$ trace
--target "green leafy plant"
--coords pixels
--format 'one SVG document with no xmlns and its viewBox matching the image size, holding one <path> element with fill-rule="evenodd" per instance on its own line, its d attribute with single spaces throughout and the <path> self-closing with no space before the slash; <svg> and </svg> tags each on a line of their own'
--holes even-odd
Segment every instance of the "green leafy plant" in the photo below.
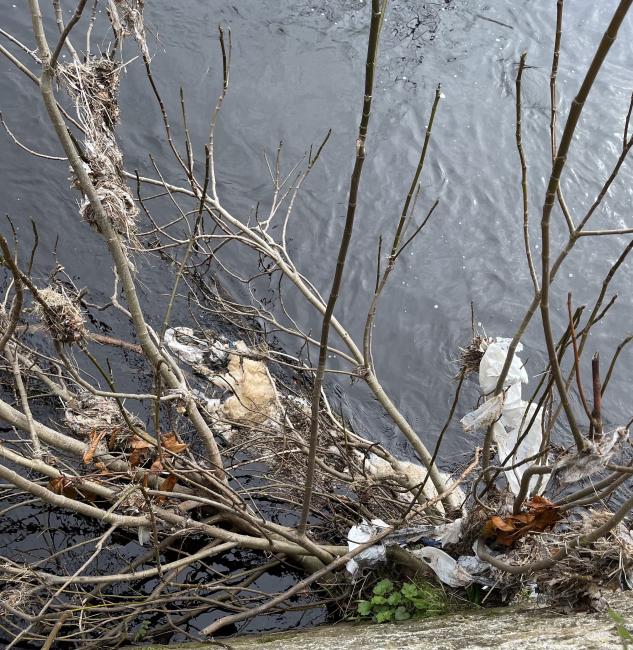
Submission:
<svg viewBox="0 0 633 650">
<path fill-rule="evenodd" d="M 608 615 L 615 624 L 616 628 L 616 632 L 622 644 L 622 647 L 626 650 L 630 647 L 633 642 L 633 636 L 626 626 L 626 622 L 623 616 L 617 612 L 609 608 Z"/>
<path fill-rule="evenodd" d="M 142 641 L 146 636 L 151 626 L 151 622 L 148 619 L 141 621 L 134 636 L 134 641 Z"/>
<path fill-rule="evenodd" d="M 449 604 L 448 599 L 444 591 L 427 582 L 406 582 L 397 588 L 390 579 L 383 579 L 374 586 L 372 599 L 366 600 L 360 600 L 357 604 L 357 612 L 360 618 L 370 618 L 377 623 L 406 620 L 413 617 L 436 615 L 447 611 Z"/>
</svg>

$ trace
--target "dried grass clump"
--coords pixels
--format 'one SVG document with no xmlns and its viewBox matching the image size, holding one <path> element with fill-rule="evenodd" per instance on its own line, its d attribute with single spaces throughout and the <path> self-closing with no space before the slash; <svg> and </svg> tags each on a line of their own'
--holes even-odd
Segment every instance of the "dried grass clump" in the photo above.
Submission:
<svg viewBox="0 0 633 650">
<path fill-rule="evenodd" d="M 73 62 L 59 68 L 58 74 L 75 102 L 79 118 L 85 130 L 84 153 L 87 169 L 107 216 L 117 232 L 129 239 L 135 234 L 138 209 L 124 179 L 122 156 L 115 137 L 115 128 L 119 118 L 118 93 L 121 69 L 120 64 L 104 56 L 91 58 L 84 63 Z M 85 220 L 99 229 L 90 203 L 85 196 L 79 210 Z"/>
<path fill-rule="evenodd" d="M 67 404 L 64 416 L 67 426 L 81 437 L 89 437 L 92 431 L 106 431 L 110 433 L 116 430 L 127 430 L 128 427 L 119 407 L 114 399 L 93 395 L 87 392 L 82 392 Z M 131 415 L 130 416 L 133 425 L 142 428 L 142 424 L 139 419 Z"/>
<path fill-rule="evenodd" d="M 457 361 L 459 371 L 456 376 L 457 379 L 463 375 L 465 379 L 470 375 L 479 372 L 479 366 L 485 350 L 485 344 L 491 340 L 487 337 L 477 334 L 473 338 L 470 344 L 466 348 L 459 347 L 460 355 Z"/>
<path fill-rule="evenodd" d="M 613 512 L 595 510 L 581 513 L 581 517 L 573 521 L 559 524 L 553 532 L 527 536 L 511 550 L 499 558 L 512 564 L 525 565 L 549 558 L 565 548 L 567 555 L 553 566 L 529 575 L 514 575 L 503 572 L 493 572 L 501 587 L 509 590 L 520 589 L 526 580 L 535 584 L 539 594 L 547 604 L 575 609 L 582 608 L 599 611 L 608 606 L 605 593 L 633 588 L 633 537 L 630 530 L 624 523 L 620 523 L 606 535 L 592 543 L 578 547 L 574 545 L 579 536 L 590 533 L 613 517 Z"/>
<path fill-rule="evenodd" d="M 75 343 L 83 340 L 86 334 L 83 317 L 79 308 L 66 293 L 63 289 L 59 290 L 49 287 L 38 291 L 39 297 L 46 307 L 38 302 L 36 306 L 36 312 L 39 318 L 54 340 L 63 343 Z"/>
</svg>

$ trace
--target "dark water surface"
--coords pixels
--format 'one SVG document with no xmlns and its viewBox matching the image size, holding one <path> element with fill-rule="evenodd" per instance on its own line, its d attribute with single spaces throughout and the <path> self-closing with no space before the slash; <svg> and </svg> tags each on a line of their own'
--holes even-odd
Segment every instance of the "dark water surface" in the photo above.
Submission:
<svg viewBox="0 0 633 650">
<path fill-rule="evenodd" d="M 379 235 L 389 237 L 413 172 L 436 83 L 441 82 L 443 93 L 418 206 L 419 217 L 439 198 L 436 214 L 399 265 L 380 304 L 375 337 L 375 362 L 385 387 L 429 444 L 442 424 L 453 392 L 449 381 L 458 346 L 468 341 L 470 301 L 474 302 L 478 319 L 489 334 L 511 336 L 530 295 L 531 285 L 523 252 L 518 161 L 514 138 L 514 77 L 520 52 L 526 50 L 524 139 L 529 166 L 534 225 L 549 170 L 548 135 L 549 78 L 555 1 L 487 2 L 456 0 L 450 3 L 392 2 L 386 19 L 362 195 L 345 284 L 336 314 L 356 336 L 361 336 L 375 272 L 375 252 Z M 216 33 L 218 22 L 230 26 L 234 40 L 230 89 L 220 120 L 217 139 L 221 196 L 236 215 L 247 215 L 258 201 L 264 207 L 272 197 L 263 152 L 271 154 L 283 139 L 287 170 L 330 128 L 334 130 L 319 166 L 306 187 L 293 221 L 292 246 L 299 267 L 323 290 L 328 288 L 343 220 L 362 90 L 362 77 L 369 12 L 365 2 L 260 1 L 148 3 L 146 21 L 155 38 L 150 40 L 156 74 L 168 107 L 176 109 L 180 84 L 185 91 L 193 140 L 201 148 L 217 93 L 220 62 Z M 68 191 L 64 164 L 33 159 L 3 136 L 0 181 L 4 211 L 12 216 L 28 242 L 31 216 L 38 224 L 40 243 L 39 271 L 49 271 L 52 246 L 58 236 L 58 259 L 81 286 L 99 287 L 105 297 L 112 293 L 108 259 L 99 238 L 76 216 L 76 197 Z M 632 81 L 633 33 L 630 16 L 596 83 L 583 114 L 564 179 L 567 200 L 574 215 L 584 214 L 618 154 Z M 158 112 L 138 62 L 131 62 L 121 88 L 122 125 L 119 132 L 128 168 L 149 172 L 148 151 L 155 155 L 167 176 L 173 169 Z M 561 122 L 616 2 L 568 2 L 559 76 Z M 572 289 L 576 304 L 593 299 L 603 276 L 628 240 L 613 237 L 581 241 L 573 258 L 561 269 L 552 300 L 557 331 L 566 324 L 566 293 Z M 46 123 L 34 87 L 5 62 L 0 81 L 1 110 L 18 136 L 42 152 L 59 153 L 51 128 Z M 607 320 L 595 328 L 587 354 L 600 350 L 605 358 L 631 327 L 631 264 L 625 263 L 611 288 L 620 295 Z M 631 168 L 627 166 L 595 218 L 593 227 L 619 227 L 631 220 Z M 604 410 L 610 425 L 630 418 L 631 355 L 625 350 Z M 368 396 L 345 384 L 341 386 L 360 425 L 372 428 L 366 434 L 381 439 L 398 437 L 389 424 L 381 422 Z M 32 44 L 26 10 L 19 4 L 2 8 L 2 26 Z M 538 373 L 544 358 L 544 345 L 536 319 L 524 339 L 531 375 Z M 144 276 L 144 291 L 150 313 L 168 290 L 167 276 L 158 272 Z M 291 294 L 287 298 L 299 322 L 314 327 L 315 315 Z M 455 426 L 446 449 L 447 456 L 468 449 L 472 443 Z M 563 218 L 556 212 L 554 240 L 562 242 Z M 140 260 L 141 271 L 156 262 Z M 178 114 L 171 118 L 178 137 Z"/>
<path fill-rule="evenodd" d="M 441 82 L 443 92 L 418 206 L 419 219 L 437 197 L 441 202 L 429 224 L 402 259 L 381 302 L 374 341 L 374 360 L 384 387 L 430 446 L 441 428 L 452 398 L 453 361 L 470 334 L 470 302 L 487 334 L 511 336 L 530 297 L 531 285 L 523 251 L 518 158 L 514 138 L 514 78 L 520 53 L 526 50 L 530 67 L 524 74 L 524 141 L 529 164 L 533 225 L 537 222 L 549 169 L 549 71 L 554 32 L 555 0 L 416 2 L 391 2 L 385 26 L 361 198 L 345 284 L 335 313 L 355 336 L 361 337 L 375 274 L 375 253 L 379 235 L 389 238 L 413 173 L 436 84 Z M 155 1 L 147 3 L 146 16 L 154 67 L 177 134 L 178 88 L 184 87 L 194 142 L 201 149 L 217 93 L 221 63 L 216 35 L 218 22 L 230 26 L 233 38 L 231 86 L 220 120 L 216 137 L 220 195 L 235 214 L 247 216 L 255 204 L 268 205 L 272 194 L 262 151 L 272 153 L 283 139 L 287 170 L 331 127 L 334 132 L 295 212 L 291 244 L 298 266 L 323 292 L 328 290 L 343 222 L 360 107 L 369 10 L 366 2 L 313 0 Z M 0 139 L 0 191 L 3 212 L 10 214 L 27 248 L 32 241 L 30 218 L 37 223 L 40 245 L 35 273 L 43 278 L 51 269 L 56 240 L 58 259 L 78 285 L 92 287 L 92 302 L 105 302 L 113 289 L 110 267 L 101 239 L 77 215 L 77 196 L 69 192 L 65 164 L 32 158 L 3 135 Z M 570 209 L 578 219 L 585 213 L 620 152 L 624 119 L 633 85 L 633 25 L 630 15 L 594 86 L 575 137 L 563 183 Z M 120 137 L 127 167 L 149 173 L 148 152 L 155 156 L 166 175 L 177 172 L 169 158 L 159 113 L 138 61 L 132 62 L 122 80 Z M 567 2 L 559 81 L 561 123 L 617 1 L 576 0 Z M 571 289 L 576 304 L 594 300 L 603 277 L 628 241 L 627 237 L 605 237 L 578 243 L 576 254 L 562 267 L 551 297 L 557 333 L 566 325 L 566 295 Z M 3 59 L 0 63 L 0 109 L 20 140 L 44 153 L 60 154 L 34 86 Z M 631 264 L 627 261 L 610 287 L 619 296 L 607 319 L 595 328 L 585 356 L 599 350 L 605 361 L 632 326 Z M 405 453 L 403 441 L 363 389 L 341 382 L 343 400 L 359 432 Z M 592 228 L 632 226 L 633 175 L 628 163 L 594 219 Z M 603 406 L 607 428 L 631 418 L 631 349 L 624 352 Z M 150 257 L 138 261 L 149 316 L 159 322 L 170 276 Z M 22 1 L 0 7 L 0 26 L 32 45 L 29 19 Z M 546 355 L 537 319 L 524 337 L 530 376 L 539 373 Z M 449 464 L 471 450 L 475 440 L 454 424 L 442 453 Z M 319 324 L 314 314 L 290 291 L 285 300 L 299 323 L 314 328 Z M 557 246 L 563 242 L 564 222 L 556 211 L 553 237 Z M 459 411 L 460 416 L 473 405 L 478 391 L 472 385 Z M 134 373 L 121 372 L 119 388 L 135 387 Z"/>
</svg>

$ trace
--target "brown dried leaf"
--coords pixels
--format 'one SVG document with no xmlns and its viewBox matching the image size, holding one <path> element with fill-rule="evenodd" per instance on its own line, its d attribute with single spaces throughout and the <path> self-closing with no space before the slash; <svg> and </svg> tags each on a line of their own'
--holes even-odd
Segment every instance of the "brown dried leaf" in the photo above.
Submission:
<svg viewBox="0 0 633 650">
<path fill-rule="evenodd" d="M 161 458 L 157 458 L 152 464 L 150 469 L 150 473 L 157 474 L 161 474 L 159 473 L 163 471 L 163 466 Z"/>
<path fill-rule="evenodd" d="M 170 432 L 163 435 L 161 439 L 163 447 L 167 450 L 175 454 L 183 452 L 188 446 L 187 444 L 179 442 L 174 433 Z"/>
<path fill-rule="evenodd" d="M 60 495 L 73 499 L 77 498 L 78 494 L 72 483 L 71 479 L 64 476 L 60 476 L 50 480 L 48 484 L 48 489 L 54 493 Z"/>
<path fill-rule="evenodd" d="M 130 446 L 134 449 L 146 449 L 152 446 L 150 443 L 134 434 L 130 440 Z"/>
<path fill-rule="evenodd" d="M 170 473 L 166 479 L 162 481 L 159 487 L 160 491 L 169 491 L 169 492 L 173 490 L 177 482 L 177 477 Z"/>
<path fill-rule="evenodd" d="M 140 463 L 144 454 L 144 449 L 133 449 L 132 453 L 130 454 L 128 458 L 130 466 L 133 468 L 137 467 Z"/>
<path fill-rule="evenodd" d="M 548 499 L 544 497 L 539 495 L 535 495 L 529 500 L 525 502 L 525 506 L 531 511 L 534 512 L 543 510 L 548 509 L 555 509 L 558 507 Z"/>
<path fill-rule="evenodd" d="M 494 516 L 490 520 L 494 527 L 500 531 L 505 532 L 511 532 L 515 531 L 515 527 L 511 523 L 504 521 L 500 516 Z"/>
<path fill-rule="evenodd" d="M 146 450 L 152 446 L 146 441 L 137 436 L 132 436 L 130 443 L 131 448 L 132 446 L 132 451 L 129 457 L 129 462 L 131 467 L 133 468 L 139 465 L 145 454 Z"/>
<path fill-rule="evenodd" d="M 530 525 L 530 531 L 542 532 L 551 527 L 563 517 L 554 506 L 553 508 L 546 508 L 535 513 L 534 518 Z"/>
<path fill-rule="evenodd" d="M 110 475 L 111 473 L 107 467 L 103 462 L 95 462 L 95 467 L 99 470 L 101 475 Z"/>
<path fill-rule="evenodd" d="M 494 516 L 482 527 L 482 535 L 484 539 L 493 540 L 499 545 L 511 546 L 520 538 L 530 533 L 545 531 L 562 518 L 555 505 L 543 497 L 535 497 L 526 503 L 531 511 L 514 515 L 509 515 L 505 517 Z"/>
<path fill-rule="evenodd" d="M 171 492 L 174 488 L 177 482 L 177 477 L 170 473 L 167 478 L 163 480 L 159 486 L 160 491 Z M 158 505 L 164 503 L 167 499 L 167 497 L 163 495 L 155 496 L 155 501 Z"/>
<path fill-rule="evenodd" d="M 88 448 L 85 452 L 83 456 L 83 462 L 86 466 L 92 461 L 98 445 L 101 439 L 105 436 L 106 430 L 92 430 L 89 435 L 90 444 Z"/>
</svg>

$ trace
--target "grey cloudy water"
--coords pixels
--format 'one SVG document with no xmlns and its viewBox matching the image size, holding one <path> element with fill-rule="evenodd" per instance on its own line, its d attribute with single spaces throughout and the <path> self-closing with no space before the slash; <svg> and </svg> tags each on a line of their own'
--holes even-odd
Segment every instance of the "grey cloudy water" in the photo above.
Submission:
<svg viewBox="0 0 633 650">
<path fill-rule="evenodd" d="M 549 73 L 556 3 L 551 0 L 468 2 L 457 0 L 450 3 L 391 2 L 384 28 L 377 87 L 357 223 L 337 315 L 357 337 L 362 333 L 375 271 L 375 253 L 379 235 L 390 236 L 414 168 L 436 84 L 444 89 L 416 211 L 419 220 L 437 197 L 440 203 L 431 221 L 403 257 L 380 303 L 374 339 L 374 359 L 385 387 L 428 444 L 433 442 L 452 398 L 452 361 L 469 336 L 471 300 L 487 334 L 511 336 L 532 291 L 523 252 L 518 161 L 514 138 L 514 79 L 520 51 L 527 50 L 529 67 L 524 76 L 524 139 L 529 166 L 533 227 L 536 223 L 548 172 Z M 365 2 L 253 1 L 148 3 L 146 19 L 156 75 L 176 123 L 178 87 L 184 88 L 194 141 L 201 148 L 218 88 L 220 63 L 216 24 L 229 25 L 233 36 L 231 88 L 220 119 L 217 141 L 220 192 L 235 214 L 247 215 L 258 201 L 264 207 L 272 196 L 263 151 L 272 152 L 283 139 L 287 169 L 331 127 L 334 133 L 294 215 L 291 246 L 300 267 L 323 291 L 327 289 L 341 231 L 360 105 L 369 10 Z M 58 258 L 79 285 L 95 287 L 104 299 L 112 292 L 108 259 L 100 238 L 77 217 L 77 196 L 68 190 L 66 165 L 30 157 L 3 135 L 0 181 L 3 204 L 27 243 L 31 240 L 29 217 L 36 219 L 40 238 L 39 273 L 50 271 L 52 247 L 57 240 Z M 588 101 L 574 141 L 563 184 L 572 213 L 583 214 L 620 151 L 623 122 L 633 84 L 632 20 L 629 16 Z M 149 172 L 148 151 L 156 157 L 166 174 L 177 171 L 168 154 L 160 116 L 138 61 L 131 62 L 122 81 L 120 139 L 128 168 Z M 567 2 L 559 77 L 561 122 L 616 2 Z M 577 305 L 594 297 L 602 277 L 626 243 L 626 237 L 580 240 L 575 255 L 563 266 L 553 294 L 554 322 L 559 332 L 566 322 L 564 299 L 571 289 Z M 3 60 L 0 81 L 1 109 L 18 138 L 45 153 L 60 153 L 33 85 Z M 631 327 L 631 264 L 625 263 L 612 286 L 620 295 L 605 322 L 595 328 L 586 359 L 597 349 L 606 358 Z M 340 384 L 355 424 L 367 435 L 397 447 L 404 444 L 362 389 Z M 594 226 L 617 227 L 631 223 L 631 169 L 628 164 L 595 218 Z M 606 401 L 605 414 L 610 426 L 630 419 L 631 351 L 624 353 Z M 26 8 L 6 4 L 1 11 L 3 27 L 33 45 Z M 529 372 L 533 376 L 543 367 L 544 347 L 536 318 L 525 338 Z M 156 294 L 167 292 L 168 275 L 158 270 L 145 280 L 143 292 L 151 314 Z M 445 457 L 470 450 L 473 441 L 454 426 L 450 432 Z M 300 323 L 318 327 L 315 315 L 289 292 L 287 299 Z M 562 242 L 562 216 L 555 213 L 554 241 Z M 462 410 L 476 398 L 476 386 L 471 386 Z M 156 266 L 152 260 L 141 263 L 141 269 Z M 537 258 L 538 231 L 532 228 Z"/>
</svg>

